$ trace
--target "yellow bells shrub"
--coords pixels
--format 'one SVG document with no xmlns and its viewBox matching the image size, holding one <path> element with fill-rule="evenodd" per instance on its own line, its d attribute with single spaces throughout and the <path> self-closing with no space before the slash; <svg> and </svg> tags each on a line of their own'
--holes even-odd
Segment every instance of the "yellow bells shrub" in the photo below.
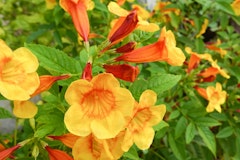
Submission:
<svg viewBox="0 0 240 160">
<path fill-rule="evenodd" d="M 157 100 L 157 96 L 155 92 L 151 90 L 147 90 L 142 93 L 142 94 L 140 98 L 139 103 L 136 102 L 132 117 L 130 119 L 127 125 L 124 139 L 122 143 L 122 149 L 127 152 L 134 142 L 140 150 L 141 149 L 144 150 L 149 148 L 152 143 L 154 136 L 154 131 L 152 127 L 157 124 L 162 120 L 164 115 L 166 111 L 166 107 L 167 106 L 163 105 L 154 106 Z"/>
<path fill-rule="evenodd" d="M 143 17 L 141 17 L 141 13 L 143 13 L 143 10 L 136 6 L 133 6 L 136 11 L 137 11 L 138 17 L 138 22 L 137 26 L 136 30 L 137 29 L 149 32 L 154 32 L 158 30 L 159 30 L 159 26 L 157 24 L 153 23 L 149 23 L 149 22 L 145 20 L 146 16 L 147 15 L 143 15 Z M 109 11 L 114 14 L 118 15 L 120 17 L 127 17 L 127 16 L 130 12 L 122 8 L 115 2 L 110 2 L 108 6 Z"/>
<path fill-rule="evenodd" d="M 17 50 L 13 51 L 7 46 L 3 40 L 0 40 L 0 93 L 6 98 L 10 100 L 25 100 L 29 99 L 31 94 L 38 88 L 39 84 L 40 84 L 38 75 L 36 71 L 39 65 L 37 58 L 27 49 L 22 47 L 23 48 L 18 48 Z"/>
<path fill-rule="evenodd" d="M 225 70 L 220 68 L 220 67 L 217 63 L 217 61 L 214 61 L 211 63 L 212 67 L 216 68 L 218 70 L 219 74 L 225 78 L 229 79 L 230 77 L 226 72 Z"/>
<path fill-rule="evenodd" d="M 33 118 L 37 113 L 38 109 L 37 107 L 33 102 L 29 101 L 14 101 L 13 113 L 16 117 L 21 118 Z"/>
<path fill-rule="evenodd" d="M 130 91 L 124 88 L 121 88 L 119 83 L 115 77 L 111 74 L 107 73 L 103 73 L 94 77 L 90 82 L 84 79 L 82 79 L 72 82 L 68 88 L 65 94 L 65 99 L 70 105 L 70 107 L 65 114 L 64 122 L 68 130 L 72 133 L 79 136 L 87 136 L 92 133 L 95 136 L 100 139 L 104 139 L 111 138 L 115 137 L 121 130 L 123 130 L 126 124 L 125 117 L 131 115 L 134 105 L 134 99 L 132 96 Z"/>
</svg>

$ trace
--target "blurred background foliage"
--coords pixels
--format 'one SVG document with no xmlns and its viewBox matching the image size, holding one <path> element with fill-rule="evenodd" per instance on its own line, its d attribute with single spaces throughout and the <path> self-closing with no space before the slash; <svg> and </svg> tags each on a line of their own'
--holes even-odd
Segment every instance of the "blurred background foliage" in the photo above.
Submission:
<svg viewBox="0 0 240 160">
<path fill-rule="evenodd" d="M 139 65 L 141 72 L 138 79 L 133 83 L 125 82 L 121 81 L 122 85 L 127 86 L 137 100 L 144 89 L 153 89 L 158 95 L 158 104 L 163 103 L 167 105 L 167 113 L 164 119 L 159 125 L 155 126 L 156 135 L 153 143 L 150 149 L 145 151 L 139 151 L 136 147 L 132 147 L 129 152 L 125 153 L 122 159 L 144 159 L 148 160 L 159 159 L 176 160 L 174 159 L 187 160 L 197 160 L 201 159 L 206 160 L 218 159 L 231 160 L 240 160 L 240 91 L 239 87 L 240 81 L 240 17 L 235 14 L 231 6 L 232 0 L 170 0 L 164 8 L 155 7 L 152 12 L 152 16 L 148 21 L 157 23 L 160 27 L 167 26 L 175 35 L 177 42 L 177 46 L 184 50 L 188 62 L 190 55 L 185 52 L 185 47 L 191 47 L 192 50 L 200 54 L 209 52 L 220 67 L 225 69 L 230 76 L 230 79 L 223 78 L 221 75 L 217 75 L 216 80 L 212 82 L 197 84 L 203 87 L 213 85 L 217 82 L 221 83 L 224 89 L 228 94 L 226 103 L 222 107 L 222 113 L 215 112 L 207 113 L 206 110 L 207 102 L 194 90 L 196 76 L 201 70 L 209 66 L 209 62 L 201 62 L 201 65 L 189 74 L 186 73 L 187 65 L 180 67 L 173 67 L 162 62 L 158 62 Z M 71 17 L 57 4 L 49 8 L 44 0 L 23 0 L 19 1 L 13 0 L 0 0 L 0 38 L 4 40 L 13 49 L 15 49 L 29 43 L 39 44 L 55 48 L 62 50 L 61 54 L 65 53 L 77 59 L 80 52 L 80 59 L 85 62 L 84 56 L 83 45 L 78 37 L 71 20 Z M 35 132 L 35 136 L 41 138 L 49 134 L 63 134 L 66 130 L 58 128 L 65 128 L 63 123 L 58 123 L 63 120 L 64 105 L 66 108 L 66 103 L 62 101 L 66 88 L 65 84 L 59 84 L 64 86 L 59 94 L 59 88 L 55 85 L 49 92 L 42 95 L 43 105 L 48 107 L 39 107 L 39 112 L 36 118 L 37 128 Z M 110 2 L 103 0 L 94 0 L 95 6 L 93 10 L 88 12 L 90 21 L 91 31 L 99 36 L 90 40 L 91 48 L 94 53 L 94 47 L 101 44 L 107 37 L 110 27 L 110 22 L 115 16 L 109 12 L 106 6 Z M 157 41 L 159 35 L 159 31 L 155 33 L 147 33 L 136 30 L 123 41 L 123 44 L 131 40 L 136 41 L 138 47 L 146 45 Z M 218 52 L 208 49 L 205 45 L 219 41 L 221 42 L 218 47 L 228 52 L 225 56 L 221 56 Z M 18 137 L 20 141 L 30 136 L 33 132 L 28 121 L 24 121 L 23 126 L 24 132 Z M 28 148 L 17 151 L 21 158 L 21 154 L 30 152 L 31 144 Z M 69 149 L 58 143 L 50 142 L 54 146 L 60 146 L 59 148 L 69 151 Z M 123 8 L 130 9 L 132 3 L 126 2 Z M 96 73 L 103 70 L 95 65 L 93 71 Z M 110 58 L 104 56 L 97 60 L 100 62 Z M 62 107 L 63 113 L 56 108 L 56 104 Z M 201 33 L 207 19 L 208 22 L 205 30 Z M 42 154 L 39 158 L 45 159 L 46 155 Z M 48 72 L 43 66 L 42 72 Z M 48 116 L 53 114 L 54 112 L 55 116 Z M 80 67 L 78 71 L 82 70 Z"/>
</svg>

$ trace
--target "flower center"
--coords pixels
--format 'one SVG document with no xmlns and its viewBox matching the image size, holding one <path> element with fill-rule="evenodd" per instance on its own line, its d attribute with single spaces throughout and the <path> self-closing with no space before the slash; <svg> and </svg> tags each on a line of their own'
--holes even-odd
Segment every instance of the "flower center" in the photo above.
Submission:
<svg viewBox="0 0 240 160">
<path fill-rule="evenodd" d="M 85 114 L 87 116 L 90 118 L 97 118 L 101 119 L 105 117 L 114 109 L 115 105 L 115 99 L 112 93 L 112 92 L 105 90 L 92 90 L 84 95 L 84 98 L 82 99 L 81 106 L 82 106 L 81 108 Z"/>
</svg>

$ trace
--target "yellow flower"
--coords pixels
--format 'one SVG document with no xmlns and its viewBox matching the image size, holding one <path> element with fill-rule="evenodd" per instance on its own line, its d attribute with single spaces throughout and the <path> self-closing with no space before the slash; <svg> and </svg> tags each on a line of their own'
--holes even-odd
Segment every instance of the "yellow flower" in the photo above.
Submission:
<svg viewBox="0 0 240 160">
<path fill-rule="evenodd" d="M 209 101 L 206 111 L 207 109 L 207 112 L 213 112 L 215 108 L 218 112 L 221 112 L 221 108 L 220 105 L 224 104 L 226 99 L 227 94 L 226 91 L 222 91 L 222 87 L 220 83 L 216 83 L 216 88 L 215 88 L 212 86 L 207 87 L 206 91 L 207 97 Z"/>
<path fill-rule="evenodd" d="M 3 40 L 0 40 L 0 93 L 5 97 L 10 100 L 25 100 L 29 99 L 31 94 L 38 88 L 39 84 L 39 79 L 38 75 L 36 71 L 38 67 L 39 64 L 37 59 L 28 49 L 21 47 L 23 48 L 18 48 L 17 50 L 13 51 L 7 46 Z"/>
<path fill-rule="evenodd" d="M 236 15 L 239 16 L 240 14 L 240 0 L 236 0 L 234 1 L 233 1 L 231 5 Z"/>
<path fill-rule="evenodd" d="M 157 98 L 157 97 L 156 93 L 151 90 L 147 90 L 142 93 L 142 94 L 139 101 L 139 104 L 136 102 L 133 114 L 129 121 L 129 122 L 126 128 L 126 131 L 124 139 L 122 143 L 122 148 L 124 151 L 128 151 L 128 150 L 132 145 L 134 142 L 137 146 L 137 147 L 143 150 L 148 149 L 152 143 L 154 136 L 154 131 L 152 127 L 153 126 L 157 124 L 162 120 L 164 115 L 166 111 L 166 109 L 165 105 L 162 105 L 154 106 L 156 102 Z"/>
<path fill-rule="evenodd" d="M 116 160 L 120 158 L 124 152 L 123 151 L 121 148 L 121 143 L 123 139 L 124 135 L 124 132 L 120 132 L 115 138 L 103 140 L 98 139 L 91 134 L 89 136 L 85 137 L 80 137 L 76 142 L 73 147 L 72 152 L 72 154 L 75 160 Z"/>
<path fill-rule="evenodd" d="M 121 130 L 123 130 L 126 124 L 125 117 L 131 115 L 134 104 L 134 99 L 132 96 L 130 91 L 124 88 L 121 88 L 119 83 L 115 77 L 111 74 L 107 73 L 103 73 L 94 77 L 90 82 L 86 80 L 82 79 L 72 82 L 66 92 L 65 97 L 66 101 L 70 104 L 70 107 L 65 114 L 64 122 L 68 130 L 72 133 L 79 136 L 87 136 L 92 133 L 95 136 L 100 139 L 104 139 L 111 138 L 115 137 Z"/>
<path fill-rule="evenodd" d="M 207 112 L 213 112 L 215 108 L 218 112 L 221 112 L 221 107 L 219 106 L 225 103 L 227 94 L 226 91 L 222 91 L 222 87 L 220 83 L 216 83 L 216 88 L 212 87 L 214 86 L 209 86 L 205 89 L 206 88 L 201 88 L 196 86 L 195 88 L 200 95 L 204 98 L 209 101 L 208 105 L 206 109 Z"/>
<path fill-rule="evenodd" d="M 207 44 L 206 43 L 206 47 L 210 50 L 214 51 L 220 54 L 222 58 L 227 54 L 227 50 L 225 50 L 219 47 L 220 43 L 221 45 L 221 40 L 219 39 L 216 40 L 218 41 L 213 43 Z"/>
<path fill-rule="evenodd" d="M 138 20 L 137 29 L 138 29 L 149 32 L 154 32 L 158 30 L 159 30 L 159 26 L 154 23 L 150 23 L 143 19 L 146 18 L 144 14 L 144 17 L 140 17 L 139 14 L 140 12 L 140 15 L 143 11 L 140 8 L 136 9 L 136 7 L 137 6 L 133 6 L 136 10 L 138 15 Z M 108 8 L 110 12 L 115 14 L 119 16 L 120 17 L 127 17 L 127 16 L 130 12 L 122 8 L 115 2 L 110 2 L 108 6 Z"/>
</svg>

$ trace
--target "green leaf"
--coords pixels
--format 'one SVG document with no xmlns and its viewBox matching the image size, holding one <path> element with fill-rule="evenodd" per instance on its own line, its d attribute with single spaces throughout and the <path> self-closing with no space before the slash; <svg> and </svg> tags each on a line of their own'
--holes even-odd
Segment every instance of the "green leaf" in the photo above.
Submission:
<svg viewBox="0 0 240 160">
<path fill-rule="evenodd" d="M 161 122 L 154 126 L 153 127 L 154 130 L 157 131 L 161 130 L 162 128 L 169 127 L 169 124 L 162 120 Z"/>
<path fill-rule="evenodd" d="M 216 3 L 216 7 L 224 12 L 228 13 L 229 14 L 234 16 L 235 14 L 230 4 L 230 3 L 220 0 L 217 0 Z"/>
<path fill-rule="evenodd" d="M 148 82 L 148 88 L 153 90 L 158 94 L 159 94 L 165 91 L 170 89 L 176 85 L 180 80 L 181 79 L 181 75 L 165 74 L 160 74 L 162 75 L 157 75 L 150 78 Z"/>
<path fill-rule="evenodd" d="M 186 143 L 189 144 L 193 139 L 196 133 L 196 128 L 193 122 L 190 122 L 186 129 L 185 135 Z"/>
<path fill-rule="evenodd" d="M 222 129 L 217 133 L 216 137 L 219 138 L 226 138 L 232 135 L 234 131 L 234 130 L 231 126 L 227 126 L 229 127 L 226 127 Z"/>
<path fill-rule="evenodd" d="M 178 117 L 180 114 L 179 110 L 173 110 L 175 111 L 171 112 L 168 119 L 171 120 L 172 120 Z"/>
<path fill-rule="evenodd" d="M 129 88 L 129 89 L 131 92 L 134 98 L 137 100 L 139 99 L 143 91 L 145 91 L 147 88 L 147 81 L 142 79 L 137 79 L 139 80 L 134 81 L 134 83 L 132 83 L 132 84 Z"/>
<path fill-rule="evenodd" d="M 216 158 L 216 141 L 214 135 L 208 127 L 206 127 L 202 126 L 202 127 L 199 126 L 197 127 L 199 134 L 208 148 L 213 154 Z"/>
<path fill-rule="evenodd" d="M 174 137 L 175 135 L 175 139 L 179 138 L 184 132 L 187 126 L 187 120 L 183 115 L 177 122 L 177 124 L 175 128 L 175 134 Z"/>
<path fill-rule="evenodd" d="M 43 138 L 45 136 L 50 134 L 59 135 L 63 134 L 64 132 L 65 127 L 63 119 L 64 119 L 64 114 L 58 110 L 53 110 L 53 111 L 46 114 L 41 114 L 36 120 L 36 121 L 38 124 L 36 132 L 34 133 L 34 137 Z"/>
<path fill-rule="evenodd" d="M 169 134 L 168 135 L 168 140 L 170 147 L 172 150 L 177 159 L 181 160 L 185 160 L 185 158 L 183 154 L 180 150 L 176 142 L 176 141 L 171 133 Z"/>
<path fill-rule="evenodd" d="M 194 118 L 194 121 L 197 126 L 209 127 L 218 126 L 222 124 L 218 121 L 212 118 L 208 117 L 197 117 L 199 118 Z"/>
<path fill-rule="evenodd" d="M 132 146 L 129 150 L 129 151 L 124 153 L 123 157 L 129 158 L 131 160 L 139 160 L 139 157 L 135 146 Z"/>
<path fill-rule="evenodd" d="M 0 119 L 11 118 L 13 118 L 13 115 L 11 114 L 12 113 L 7 110 L 1 107 L 0 108 Z"/>
<path fill-rule="evenodd" d="M 70 73 L 74 74 L 81 73 L 82 69 L 80 63 L 76 60 L 63 52 L 57 49 L 48 47 L 42 45 L 30 44 L 26 44 L 25 47 L 31 50 L 36 56 L 40 62 L 40 66 L 41 66 L 51 73 L 54 74 L 63 74 Z"/>
</svg>

